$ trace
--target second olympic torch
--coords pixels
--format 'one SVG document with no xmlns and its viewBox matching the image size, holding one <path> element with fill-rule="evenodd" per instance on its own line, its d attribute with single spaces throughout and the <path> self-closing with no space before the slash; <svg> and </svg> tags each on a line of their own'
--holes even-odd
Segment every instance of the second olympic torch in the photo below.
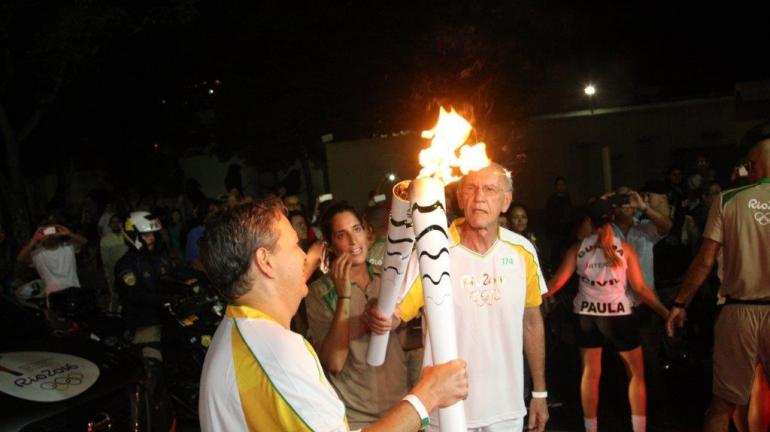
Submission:
<svg viewBox="0 0 770 432">
<path fill-rule="evenodd" d="M 412 219 L 416 235 L 415 240 L 424 295 L 425 312 L 428 320 L 428 331 L 431 342 L 433 364 L 441 364 L 458 358 L 454 310 L 450 269 L 450 260 L 448 246 L 448 233 L 443 182 L 436 179 L 428 177 L 415 180 L 411 185 Z M 449 407 L 439 410 L 440 427 L 442 431 L 466 431 L 466 422 L 463 402 L 460 401 Z"/>
<path fill-rule="evenodd" d="M 390 316 L 394 310 L 414 244 L 415 234 L 409 214 L 410 205 L 408 191 L 410 181 L 406 180 L 394 185 L 386 246 L 386 254 L 383 261 L 382 286 L 378 302 L 378 307 L 386 316 Z M 367 355 L 367 363 L 372 366 L 381 366 L 385 360 L 389 337 L 389 332 L 382 335 L 371 334 Z"/>
</svg>

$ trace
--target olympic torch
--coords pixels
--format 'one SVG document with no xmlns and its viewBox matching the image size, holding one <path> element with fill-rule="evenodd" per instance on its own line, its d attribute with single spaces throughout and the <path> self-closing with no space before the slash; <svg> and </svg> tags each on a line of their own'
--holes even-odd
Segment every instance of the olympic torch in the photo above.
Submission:
<svg viewBox="0 0 770 432">
<path fill-rule="evenodd" d="M 419 178 L 412 183 L 410 197 L 412 204 L 412 218 L 416 235 L 416 247 L 424 295 L 424 305 L 428 323 L 428 331 L 430 338 L 433 364 L 441 364 L 458 358 L 448 244 L 448 233 L 443 182 L 430 177 Z M 465 407 L 461 401 L 449 407 L 439 410 L 440 427 L 442 431 L 466 431 Z"/>
<path fill-rule="evenodd" d="M 394 310 L 414 243 L 415 236 L 410 215 L 408 190 L 410 181 L 406 180 L 395 185 L 393 189 L 385 256 L 383 262 L 382 283 L 378 303 L 379 309 L 387 316 L 391 316 Z M 389 337 L 389 333 L 379 335 L 372 333 L 367 353 L 367 363 L 372 366 L 379 366 L 383 364 L 386 354 Z"/>
<path fill-rule="evenodd" d="M 472 130 L 470 123 L 454 111 L 448 112 L 441 107 L 438 122 L 432 130 L 423 132 L 422 137 L 431 140 L 431 146 L 421 151 L 419 157 L 420 163 L 423 168 L 417 178 L 410 186 L 410 198 L 415 236 L 415 249 L 419 264 L 433 364 L 441 364 L 458 358 L 450 258 L 444 186 L 459 179 L 458 170 L 462 175 L 489 165 L 484 144 L 464 145 Z M 463 401 L 439 411 L 439 426 L 442 431 L 466 431 L 466 423 Z"/>
<path fill-rule="evenodd" d="M 449 112 L 441 108 L 438 122 L 432 130 L 423 132 L 422 137 L 432 140 L 431 146 L 420 152 L 419 158 L 422 168 L 417 179 L 411 182 L 405 181 L 394 186 L 387 246 L 383 266 L 383 279 L 378 306 L 385 315 L 391 315 L 403 284 L 404 277 L 413 249 L 417 256 L 424 297 L 425 313 L 431 346 L 432 364 L 441 364 L 458 358 L 453 296 L 450 265 L 449 244 L 444 186 L 459 179 L 458 170 L 462 175 L 489 165 L 484 144 L 464 145 L 472 130 L 471 125 L 453 110 Z M 439 426 L 443 432 L 466 431 L 466 422 L 463 401 L 439 410 Z M 381 365 L 384 360 L 388 338 L 388 334 L 380 336 L 372 335 L 366 361 L 373 366 Z"/>
</svg>

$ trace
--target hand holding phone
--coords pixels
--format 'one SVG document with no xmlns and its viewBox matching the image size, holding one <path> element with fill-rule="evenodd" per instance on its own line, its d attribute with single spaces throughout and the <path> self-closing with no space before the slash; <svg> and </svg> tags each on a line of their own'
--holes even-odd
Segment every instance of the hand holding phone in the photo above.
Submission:
<svg viewBox="0 0 770 432">
<path fill-rule="evenodd" d="M 43 235 L 47 236 L 56 234 L 57 231 L 55 226 L 47 226 L 43 228 Z"/>
<path fill-rule="evenodd" d="M 331 249 L 328 244 L 324 242 L 324 246 L 322 250 L 320 263 L 319 270 L 324 274 L 328 274 L 331 268 L 331 264 L 335 257 Z"/>
</svg>

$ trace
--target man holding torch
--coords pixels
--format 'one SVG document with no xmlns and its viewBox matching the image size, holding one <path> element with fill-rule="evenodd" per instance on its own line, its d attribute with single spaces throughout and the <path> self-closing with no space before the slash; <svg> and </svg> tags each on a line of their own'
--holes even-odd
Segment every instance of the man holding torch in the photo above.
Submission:
<svg viewBox="0 0 770 432">
<path fill-rule="evenodd" d="M 201 258 L 209 278 L 229 304 L 207 353 L 201 377 L 199 408 L 200 423 L 202 431 L 349 431 L 345 407 L 326 378 L 314 349 L 302 336 L 290 331 L 290 322 L 307 290 L 303 268 L 306 264 L 306 255 L 298 244 L 298 237 L 285 215 L 285 207 L 275 199 L 261 202 L 243 204 L 230 209 L 207 226 L 201 242 Z M 464 362 L 456 360 L 424 370 L 420 380 L 406 397 L 380 420 L 366 427 L 367 431 L 416 431 L 427 423 L 427 411 L 452 405 L 467 395 L 468 387 Z"/>
<path fill-rule="evenodd" d="M 527 412 L 523 397 L 523 349 L 530 367 L 534 389 L 529 409 L 528 430 L 543 431 L 548 418 L 545 381 L 544 327 L 539 307 L 546 288 L 534 247 L 527 239 L 498 226 L 498 217 L 511 203 L 513 190 L 511 177 L 502 166 L 493 164 L 463 176 L 457 190 L 457 199 L 465 217 L 454 221 L 449 230 L 449 250 L 458 356 L 467 362 L 470 392 L 465 403 L 465 416 L 469 430 L 499 431 L 524 430 L 523 420 Z M 394 320 L 412 320 L 424 304 L 422 277 L 406 274 L 406 281 L 414 281 L 396 310 Z M 381 334 L 389 331 L 394 321 L 373 304 L 364 318 L 375 333 Z M 428 334 L 425 343 L 425 365 L 431 365 L 431 342 Z M 438 417 L 432 412 L 430 428 L 438 428 Z M 413 255 L 412 259 L 426 260 L 433 257 Z"/>
</svg>

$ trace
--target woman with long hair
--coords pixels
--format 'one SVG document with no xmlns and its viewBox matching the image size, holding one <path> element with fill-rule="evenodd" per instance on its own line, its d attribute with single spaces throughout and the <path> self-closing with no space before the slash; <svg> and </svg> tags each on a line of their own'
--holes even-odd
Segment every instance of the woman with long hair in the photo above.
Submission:
<svg viewBox="0 0 770 432">
<path fill-rule="evenodd" d="M 603 346 L 607 344 L 617 349 L 629 376 L 628 396 L 631 409 L 631 421 L 634 432 L 646 431 L 646 390 L 639 324 L 631 309 L 632 304 L 626 293 L 627 284 L 657 313 L 666 318 L 668 311 L 647 284 L 641 271 L 638 256 L 632 246 L 614 236 L 611 224 L 614 212 L 611 203 L 605 199 L 598 199 L 589 206 L 588 216 L 594 229 L 594 234 L 573 245 L 567 251 L 559 268 L 548 284 L 549 291 L 546 296 L 552 296 L 561 289 L 576 271 L 579 277 L 579 289 L 573 303 L 573 310 L 577 317 L 577 341 L 580 348 L 583 368 L 581 383 L 581 398 L 586 432 L 597 431 L 597 419 L 602 352 Z"/>
<path fill-rule="evenodd" d="M 310 338 L 316 349 L 320 362 L 329 375 L 329 379 L 345 404 L 350 429 L 362 428 L 380 418 L 407 393 L 407 374 L 405 354 L 396 335 L 390 336 L 384 365 L 375 368 L 368 365 L 366 360 L 370 331 L 360 319 L 367 305 L 378 297 L 381 284 L 380 269 L 367 262 L 368 245 L 367 232 L 356 210 L 343 200 L 329 204 L 321 218 L 321 226 L 323 237 L 327 243 L 327 254 L 331 257 L 330 272 L 311 284 L 306 299 Z"/>
</svg>

